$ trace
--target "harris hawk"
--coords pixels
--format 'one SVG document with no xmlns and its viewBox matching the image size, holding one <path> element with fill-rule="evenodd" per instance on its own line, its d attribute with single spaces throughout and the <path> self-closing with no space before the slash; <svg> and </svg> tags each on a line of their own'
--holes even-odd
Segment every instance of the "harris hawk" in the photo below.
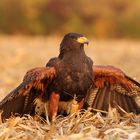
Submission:
<svg viewBox="0 0 140 140">
<path fill-rule="evenodd" d="M 58 56 L 49 60 L 45 67 L 39 67 L 29 70 L 24 77 L 23 80 L 19 86 L 8 94 L 0 103 L 0 109 L 2 112 L 1 116 L 3 120 L 7 119 L 12 115 L 20 115 L 29 114 L 32 116 L 45 114 L 44 105 L 48 106 L 47 107 L 47 112 L 50 119 L 54 119 L 59 111 L 59 108 L 66 108 L 59 104 L 64 102 L 67 103 L 72 101 L 75 96 L 78 103 L 78 109 L 84 108 L 86 101 L 90 107 L 91 107 L 103 110 L 108 110 L 110 104 L 114 107 L 120 106 L 120 107 L 129 112 L 140 113 L 140 84 L 136 81 L 126 75 L 120 70 L 114 67 L 110 66 L 97 66 L 93 65 L 93 61 L 85 53 L 84 48 L 85 44 L 88 44 L 88 39 L 81 34 L 77 33 L 67 33 L 64 37 L 60 45 L 60 52 Z"/>
</svg>

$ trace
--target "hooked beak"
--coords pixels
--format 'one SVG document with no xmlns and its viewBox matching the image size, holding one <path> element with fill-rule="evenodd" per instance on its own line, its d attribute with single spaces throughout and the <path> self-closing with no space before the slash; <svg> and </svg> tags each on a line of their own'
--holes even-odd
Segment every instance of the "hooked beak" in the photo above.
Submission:
<svg viewBox="0 0 140 140">
<path fill-rule="evenodd" d="M 87 44 L 88 46 L 89 42 L 88 39 L 85 37 L 80 37 L 77 39 L 77 43 L 78 42 L 82 44 Z"/>
</svg>

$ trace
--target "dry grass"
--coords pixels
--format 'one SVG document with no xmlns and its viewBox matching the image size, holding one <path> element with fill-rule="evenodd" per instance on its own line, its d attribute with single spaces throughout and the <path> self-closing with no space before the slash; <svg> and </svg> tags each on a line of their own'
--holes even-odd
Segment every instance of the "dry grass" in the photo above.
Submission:
<svg viewBox="0 0 140 140">
<path fill-rule="evenodd" d="M 114 109 L 109 112 L 107 117 L 102 116 L 101 113 L 93 114 L 87 111 L 82 114 L 80 112 L 79 118 L 75 117 L 76 115 L 74 114 L 65 118 L 59 116 L 52 125 L 47 121 L 43 120 L 40 122 L 35 120 L 29 116 L 21 118 L 13 118 L 9 120 L 5 123 L 0 123 L 0 140 L 7 140 L 28 139 L 43 140 L 51 138 L 61 140 L 67 140 L 88 139 L 86 140 L 95 139 L 109 139 L 113 140 L 124 139 L 140 139 L 140 117 L 133 114 L 125 114 L 123 118 L 119 116 Z M 0 89 L 1 99 L 12 89 L 18 85 L 27 70 L 34 67 L 39 66 L 45 65 L 48 60 L 52 57 L 58 55 L 58 51 L 59 49 L 58 45 L 60 42 L 61 38 L 53 37 L 22 37 L 18 36 L 14 37 L 10 37 L 0 37 L 0 54 L 1 58 L 0 63 Z M 90 45 L 92 47 L 87 47 L 86 51 L 89 56 L 92 57 L 96 64 L 111 64 L 121 68 L 129 75 L 136 78 L 140 81 L 140 67 L 139 63 L 140 59 L 140 41 L 114 40 L 107 41 L 103 40 L 96 40 L 92 38 L 89 40 L 93 40 Z"/>
<path fill-rule="evenodd" d="M 109 113 L 107 117 L 102 116 L 99 112 L 96 114 L 91 113 L 90 110 L 78 112 L 70 116 L 64 117 L 60 116 L 51 124 L 47 121 L 40 118 L 36 121 L 32 117 L 28 116 L 20 118 L 18 117 L 9 119 L 6 123 L 1 123 L 0 128 L 0 136 L 1 140 L 15 140 L 19 139 L 24 140 L 33 140 L 31 139 L 40 140 L 54 139 L 61 140 L 75 140 L 79 139 L 90 140 L 96 139 L 98 140 L 102 139 L 106 140 L 108 139 L 115 140 L 124 139 L 128 139 L 130 140 L 135 139 L 139 140 L 140 138 L 140 116 L 137 116 L 133 114 L 129 114 L 127 113 L 123 116 L 125 117 L 120 117 L 116 110 L 112 109 Z M 80 117 L 75 117 L 78 116 Z"/>
</svg>

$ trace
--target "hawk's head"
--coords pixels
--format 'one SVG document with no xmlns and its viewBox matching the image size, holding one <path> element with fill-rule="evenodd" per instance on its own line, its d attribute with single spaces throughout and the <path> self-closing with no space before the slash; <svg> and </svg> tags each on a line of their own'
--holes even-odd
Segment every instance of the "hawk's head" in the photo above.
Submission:
<svg viewBox="0 0 140 140">
<path fill-rule="evenodd" d="M 60 45 L 60 51 L 65 51 L 63 50 L 68 51 L 73 50 L 80 49 L 84 47 L 84 43 L 85 44 L 89 45 L 87 44 L 89 43 L 87 38 L 83 35 L 78 33 L 69 33 L 65 35 Z"/>
</svg>

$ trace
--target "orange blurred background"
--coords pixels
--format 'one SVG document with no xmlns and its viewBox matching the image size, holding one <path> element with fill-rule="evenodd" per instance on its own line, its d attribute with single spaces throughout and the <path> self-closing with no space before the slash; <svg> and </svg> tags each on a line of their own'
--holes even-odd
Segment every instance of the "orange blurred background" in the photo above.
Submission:
<svg viewBox="0 0 140 140">
<path fill-rule="evenodd" d="M 0 0 L 0 34 L 15 34 L 36 35 L 65 34 L 66 32 L 70 32 L 72 31 L 76 32 L 80 32 L 89 36 L 94 36 L 98 38 L 140 38 L 140 1 L 138 0 L 85 0 L 78 0 L 74 1 L 70 0 L 25 0 L 21 1 L 17 0 Z"/>
</svg>

